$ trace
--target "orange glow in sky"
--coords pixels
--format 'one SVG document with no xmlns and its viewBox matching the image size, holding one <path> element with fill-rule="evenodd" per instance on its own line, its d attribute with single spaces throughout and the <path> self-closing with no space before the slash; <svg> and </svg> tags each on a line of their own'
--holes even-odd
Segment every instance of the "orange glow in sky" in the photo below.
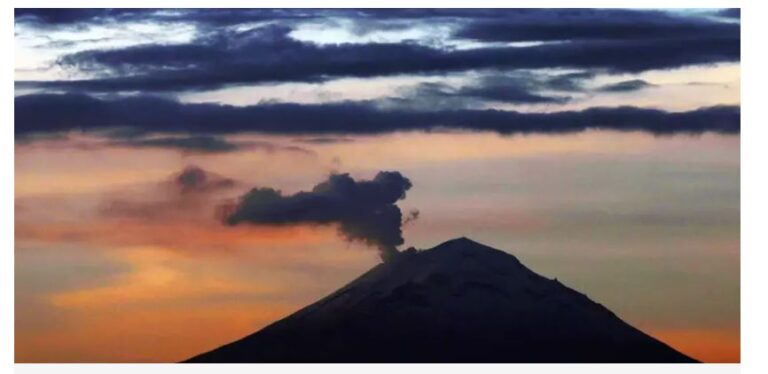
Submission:
<svg viewBox="0 0 768 374">
<path fill-rule="evenodd" d="M 273 186 L 291 192 L 307 189 L 334 169 L 367 178 L 380 169 L 398 169 L 415 183 L 400 207 L 421 209 L 421 218 L 405 227 L 406 244 L 427 248 L 449 238 L 467 235 L 513 253 L 534 270 L 558 279 L 598 300 L 629 322 L 698 359 L 711 362 L 738 362 L 738 137 L 709 135 L 658 138 L 640 133 L 588 132 L 569 135 L 501 136 L 481 133 L 399 134 L 356 138 L 343 143 L 306 146 L 314 155 L 255 151 L 221 155 L 192 156 L 163 152 L 73 148 L 17 145 L 16 236 L 17 303 L 16 358 L 18 362 L 175 362 L 258 330 L 344 285 L 379 261 L 375 251 L 342 241 L 333 226 L 223 226 L 216 216 L 216 207 L 255 185 Z M 237 180 L 234 190 L 179 197 L 163 183 L 189 163 Z M 93 157 L 96 151 L 103 165 L 85 173 L 70 165 Z M 654 221 L 652 214 L 657 212 L 680 221 Z M 290 144 L 292 138 L 267 137 L 269 141 Z M 701 286 L 720 296 L 702 297 Z M 659 282 L 665 282 L 663 294 L 653 289 Z M 146 171 L 150 157 L 159 159 Z"/>
</svg>

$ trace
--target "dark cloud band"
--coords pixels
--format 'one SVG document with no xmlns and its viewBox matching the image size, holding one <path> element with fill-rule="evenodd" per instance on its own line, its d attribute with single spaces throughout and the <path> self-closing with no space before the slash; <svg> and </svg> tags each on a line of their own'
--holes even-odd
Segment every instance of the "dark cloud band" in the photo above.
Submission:
<svg viewBox="0 0 768 374">
<path fill-rule="evenodd" d="M 555 9 L 549 10 L 533 9 L 529 11 L 517 11 L 504 18 L 488 18 L 469 23 L 456 33 L 456 37 L 488 42 L 557 41 L 592 40 L 677 40 L 715 38 L 738 38 L 740 30 L 739 23 L 724 23 L 701 17 L 686 16 L 660 11 L 647 10 L 643 11 L 615 9 Z M 734 12 L 724 9 L 721 14 L 726 16 Z"/>
<path fill-rule="evenodd" d="M 639 72 L 648 70 L 676 68 L 688 65 L 740 61 L 740 38 L 724 36 L 683 40 L 586 41 L 537 45 L 526 47 L 491 47 L 466 50 L 446 50 L 411 44 L 379 44 L 322 46 L 290 40 L 267 44 L 256 43 L 233 49 L 217 45 L 179 45 L 169 46 L 153 45 L 114 50 L 89 51 L 63 57 L 62 64 L 96 72 L 107 71 L 124 72 L 115 76 L 82 80 L 18 81 L 16 87 L 88 92 L 148 92 L 206 90 L 239 85 L 282 82 L 317 82 L 335 78 L 352 77 L 364 78 L 405 74 L 415 75 L 465 71 L 477 69 L 537 69 L 554 68 L 599 69 L 611 72 Z"/>
<path fill-rule="evenodd" d="M 142 10 L 20 10 L 16 11 L 17 21 L 38 24 L 73 24 L 110 21 L 117 22 L 144 16 L 157 22 L 191 22 L 196 25 L 198 37 L 193 42 L 177 44 L 146 44 L 117 48 L 86 50 L 61 56 L 58 65 L 94 75 L 91 79 L 17 82 L 17 87 L 86 92 L 173 92 L 216 89 L 229 86 L 282 82 L 315 82 L 347 77 L 364 78 L 407 74 L 412 75 L 436 74 L 484 69 L 502 70 L 568 68 L 630 73 L 656 69 L 676 68 L 688 65 L 740 61 L 740 23 L 722 22 L 704 17 L 684 16 L 658 11 L 575 9 L 487 10 L 393 10 L 389 11 L 361 10 L 211 10 L 204 12 L 197 10 L 152 11 Z M 291 35 L 300 20 L 325 16 L 351 20 L 356 28 L 367 32 L 394 27 L 392 21 L 424 18 L 426 25 L 431 22 L 448 23 L 455 27 L 454 41 L 471 40 L 486 43 L 481 48 L 461 49 L 437 47 L 413 41 L 393 43 L 344 43 L 320 45 L 295 39 Z M 267 20 L 280 22 L 241 31 L 214 26 Z M 498 42 L 521 42 L 548 42 L 524 46 L 499 46 Z M 414 26 L 412 22 L 400 22 L 396 27 Z"/>
<path fill-rule="evenodd" d="M 15 98 L 15 133 L 17 137 L 26 137 L 33 134 L 63 132 L 73 130 L 98 131 L 110 128 L 129 128 L 139 132 L 156 132 L 190 134 L 227 134 L 247 132 L 289 134 L 369 134 L 402 131 L 448 129 L 492 131 L 504 134 L 575 132 L 590 129 L 601 129 L 627 131 L 643 131 L 660 134 L 714 132 L 723 133 L 738 133 L 740 129 L 740 108 L 735 106 L 717 106 L 682 112 L 670 112 L 661 110 L 630 107 L 601 108 L 545 113 L 526 113 L 513 111 L 461 109 L 424 110 L 382 109 L 370 102 L 350 102 L 312 105 L 296 104 L 265 104 L 241 107 L 215 104 L 186 104 L 154 97 L 132 97 L 110 100 L 103 100 L 84 95 L 28 95 Z"/>
<path fill-rule="evenodd" d="M 599 88 L 598 87 L 598 91 L 607 92 L 631 92 L 654 86 L 654 85 L 643 80 L 638 79 L 634 79 L 605 85 Z"/>
</svg>

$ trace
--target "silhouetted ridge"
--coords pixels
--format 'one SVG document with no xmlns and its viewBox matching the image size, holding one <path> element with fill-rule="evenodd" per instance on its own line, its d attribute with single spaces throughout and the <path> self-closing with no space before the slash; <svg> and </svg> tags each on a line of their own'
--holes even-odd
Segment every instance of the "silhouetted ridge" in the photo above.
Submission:
<svg viewBox="0 0 768 374">
<path fill-rule="evenodd" d="M 247 337 L 192 358 L 187 362 L 696 362 L 690 358 L 625 323 L 603 306 L 590 300 L 587 296 L 531 271 L 512 255 L 465 238 L 449 240 L 429 250 L 405 250 L 390 261 L 378 265 L 327 297 Z"/>
</svg>

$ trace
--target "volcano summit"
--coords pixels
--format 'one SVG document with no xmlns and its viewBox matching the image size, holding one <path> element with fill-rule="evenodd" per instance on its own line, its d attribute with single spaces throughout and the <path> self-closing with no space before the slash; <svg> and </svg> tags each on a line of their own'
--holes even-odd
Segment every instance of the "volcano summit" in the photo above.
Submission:
<svg viewBox="0 0 768 374">
<path fill-rule="evenodd" d="M 696 361 L 624 322 L 608 309 L 556 280 L 546 278 L 530 270 L 511 254 L 460 237 L 427 250 L 406 250 L 389 261 L 378 265 L 336 292 L 261 330 L 237 341 L 191 358 L 187 362 L 309 363 L 314 362 L 413 363 L 608 363 L 688 363 Z"/>
</svg>

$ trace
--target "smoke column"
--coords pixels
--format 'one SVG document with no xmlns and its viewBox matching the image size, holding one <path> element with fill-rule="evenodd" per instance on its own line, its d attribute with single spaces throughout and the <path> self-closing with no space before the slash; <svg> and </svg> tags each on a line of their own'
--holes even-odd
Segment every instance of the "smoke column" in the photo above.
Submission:
<svg viewBox="0 0 768 374">
<path fill-rule="evenodd" d="M 402 235 L 403 214 L 395 202 L 406 198 L 406 191 L 412 187 L 411 181 L 397 171 L 381 171 L 371 180 L 355 180 L 348 174 L 332 174 L 324 181 L 313 187 L 311 191 L 304 191 L 291 195 L 283 195 L 281 191 L 266 187 L 255 187 L 241 197 L 236 204 L 225 208 L 225 224 L 236 225 L 243 223 L 270 225 L 315 224 L 336 224 L 340 233 L 346 240 L 362 242 L 378 249 L 383 260 L 386 261 L 398 253 L 396 247 L 404 242 Z M 414 220 L 413 213 L 408 217 Z"/>
</svg>

